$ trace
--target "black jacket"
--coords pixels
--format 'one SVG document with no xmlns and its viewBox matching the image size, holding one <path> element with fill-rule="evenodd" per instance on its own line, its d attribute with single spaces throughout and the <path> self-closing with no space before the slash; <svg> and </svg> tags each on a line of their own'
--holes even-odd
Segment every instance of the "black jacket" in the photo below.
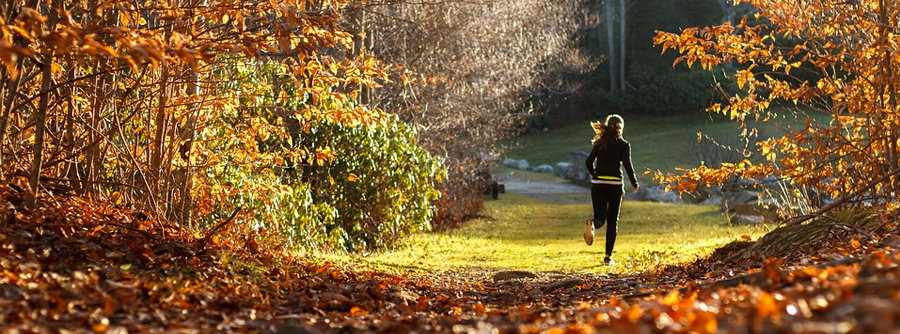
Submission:
<svg viewBox="0 0 900 334">
<path fill-rule="evenodd" d="M 588 170 L 593 179 L 601 179 L 601 177 L 613 177 L 622 180 L 622 173 L 621 168 L 624 167 L 631 182 L 633 188 L 637 188 L 638 184 L 635 177 L 630 155 L 630 144 L 622 138 L 618 138 L 615 143 L 608 145 L 602 149 L 596 144 L 592 149 L 585 163 Z"/>
</svg>

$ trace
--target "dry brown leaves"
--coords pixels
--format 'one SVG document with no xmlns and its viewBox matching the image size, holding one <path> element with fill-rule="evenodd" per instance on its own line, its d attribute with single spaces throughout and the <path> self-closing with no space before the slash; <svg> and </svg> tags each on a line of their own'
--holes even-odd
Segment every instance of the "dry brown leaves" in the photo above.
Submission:
<svg viewBox="0 0 900 334">
<path fill-rule="evenodd" d="M 0 215 L 0 321 L 5 331 L 45 333 L 66 331 L 127 332 L 198 330 L 202 332 L 477 332 L 488 331 L 536 333 L 685 332 L 882 332 L 900 329 L 900 260 L 896 228 L 819 247 L 818 252 L 792 253 L 783 259 L 724 261 L 731 249 L 693 264 L 669 267 L 653 274 L 600 276 L 540 273 L 539 278 L 496 281 L 470 274 L 441 274 L 433 277 L 392 275 L 275 254 L 248 240 L 225 234 L 214 244 L 199 244 L 199 238 L 181 233 L 173 226 L 156 222 L 143 215 L 69 196 L 47 197 L 36 210 L 25 210 L 18 190 L 0 185 L 3 200 Z"/>
</svg>

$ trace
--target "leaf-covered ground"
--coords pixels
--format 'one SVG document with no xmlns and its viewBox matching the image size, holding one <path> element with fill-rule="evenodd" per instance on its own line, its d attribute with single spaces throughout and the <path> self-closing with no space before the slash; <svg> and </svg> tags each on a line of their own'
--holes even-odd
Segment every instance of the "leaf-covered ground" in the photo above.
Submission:
<svg viewBox="0 0 900 334">
<path fill-rule="evenodd" d="M 591 274 L 540 273 L 528 278 L 529 272 L 507 272 L 494 277 L 450 274 L 399 276 L 342 265 L 315 262 L 274 253 L 244 237 L 246 231 L 227 225 L 216 234 L 197 236 L 178 233 L 174 227 L 135 213 L 65 195 L 44 198 L 35 211 L 24 208 L 21 192 L 14 187 L 0 185 L 0 321 L 4 332 L 37 333 L 74 332 L 268 332 L 291 333 L 341 332 L 541 332 L 556 333 L 629 332 L 849 332 L 870 333 L 900 330 L 900 239 L 895 215 L 857 215 L 850 221 L 823 229 L 793 230 L 763 238 L 756 243 L 736 242 L 716 251 L 710 258 L 640 274 L 595 276 Z M 775 247 L 787 237 L 815 243 L 791 243 L 792 247 Z"/>
</svg>

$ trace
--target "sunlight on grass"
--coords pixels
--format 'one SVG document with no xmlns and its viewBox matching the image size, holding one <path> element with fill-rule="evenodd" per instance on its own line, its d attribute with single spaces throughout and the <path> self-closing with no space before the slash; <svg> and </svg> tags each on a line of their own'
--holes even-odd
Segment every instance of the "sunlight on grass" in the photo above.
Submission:
<svg viewBox="0 0 900 334">
<path fill-rule="evenodd" d="M 736 138 L 740 132 L 737 123 L 721 119 L 712 119 L 710 115 L 699 113 L 695 114 L 657 117 L 643 116 L 631 118 L 627 116 L 624 137 L 632 144 L 632 159 L 636 172 L 642 183 L 648 184 L 651 180 L 650 176 L 641 176 L 642 172 L 648 169 L 655 171 L 674 172 L 676 168 L 690 168 L 699 165 L 696 149 L 692 144 L 696 143 L 698 131 L 721 141 L 725 138 Z M 594 135 L 588 121 L 550 130 L 546 133 L 530 134 L 517 139 L 517 143 L 507 155 L 511 158 L 528 160 L 531 165 L 547 164 L 554 165 L 558 162 L 572 162 L 571 150 L 589 152 L 591 148 L 590 140 Z M 763 135 L 776 135 L 778 130 L 765 126 Z M 574 163 L 582 164 L 583 160 Z"/>
<path fill-rule="evenodd" d="M 388 270 L 432 272 L 466 270 L 495 270 L 514 269 L 539 271 L 592 272 L 631 272 L 653 269 L 663 265 L 687 262 L 709 254 L 714 249 L 746 234 L 755 239 L 767 230 L 762 226 L 729 226 L 717 208 L 712 206 L 666 204 L 628 201 L 624 203 L 614 257 L 618 264 L 610 267 L 602 265 L 605 226 L 600 230 L 593 246 L 585 246 L 581 234 L 584 221 L 590 214 L 590 204 L 554 204 L 542 202 L 524 195 L 508 193 L 499 200 L 486 202 L 484 213 L 487 217 L 471 221 L 467 226 L 453 231 L 438 233 L 423 233 L 410 237 L 393 250 L 357 259 Z"/>
</svg>

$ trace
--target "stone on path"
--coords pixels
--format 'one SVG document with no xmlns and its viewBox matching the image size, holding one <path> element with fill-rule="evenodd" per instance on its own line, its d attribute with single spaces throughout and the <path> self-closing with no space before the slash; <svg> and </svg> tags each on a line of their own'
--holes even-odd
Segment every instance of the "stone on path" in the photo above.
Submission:
<svg viewBox="0 0 900 334">
<path fill-rule="evenodd" d="M 757 224 L 761 224 L 765 222 L 765 217 L 760 215 L 736 215 L 731 218 L 731 222 L 734 224 L 752 225 Z"/>
<path fill-rule="evenodd" d="M 553 167 L 549 165 L 543 164 L 544 165 L 539 165 L 531 169 L 532 172 L 542 173 L 546 173 L 550 174 L 554 173 L 554 169 Z"/>
<path fill-rule="evenodd" d="M 503 165 L 513 168 L 522 170 L 526 170 L 529 168 L 529 164 L 527 160 L 519 160 L 507 158 L 503 161 Z"/>
<path fill-rule="evenodd" d="M 510 271 L 504 271 L 498 272 L 493 275 L 493 279 L 495 282 L 507 280 L 526 278 L 538 278 L 537 274 L 527 271 L 512 270 Z"/>
<path fill-rule="evenodd" d="M 583 280 L 576 278 L 569 278 L 571 279 L 566 279 L 550 283 L 544 290 L 548 292 L 561 289 L 567 289 L 572 288 L 578 285 L 584 284 Z"/>
</svg>

